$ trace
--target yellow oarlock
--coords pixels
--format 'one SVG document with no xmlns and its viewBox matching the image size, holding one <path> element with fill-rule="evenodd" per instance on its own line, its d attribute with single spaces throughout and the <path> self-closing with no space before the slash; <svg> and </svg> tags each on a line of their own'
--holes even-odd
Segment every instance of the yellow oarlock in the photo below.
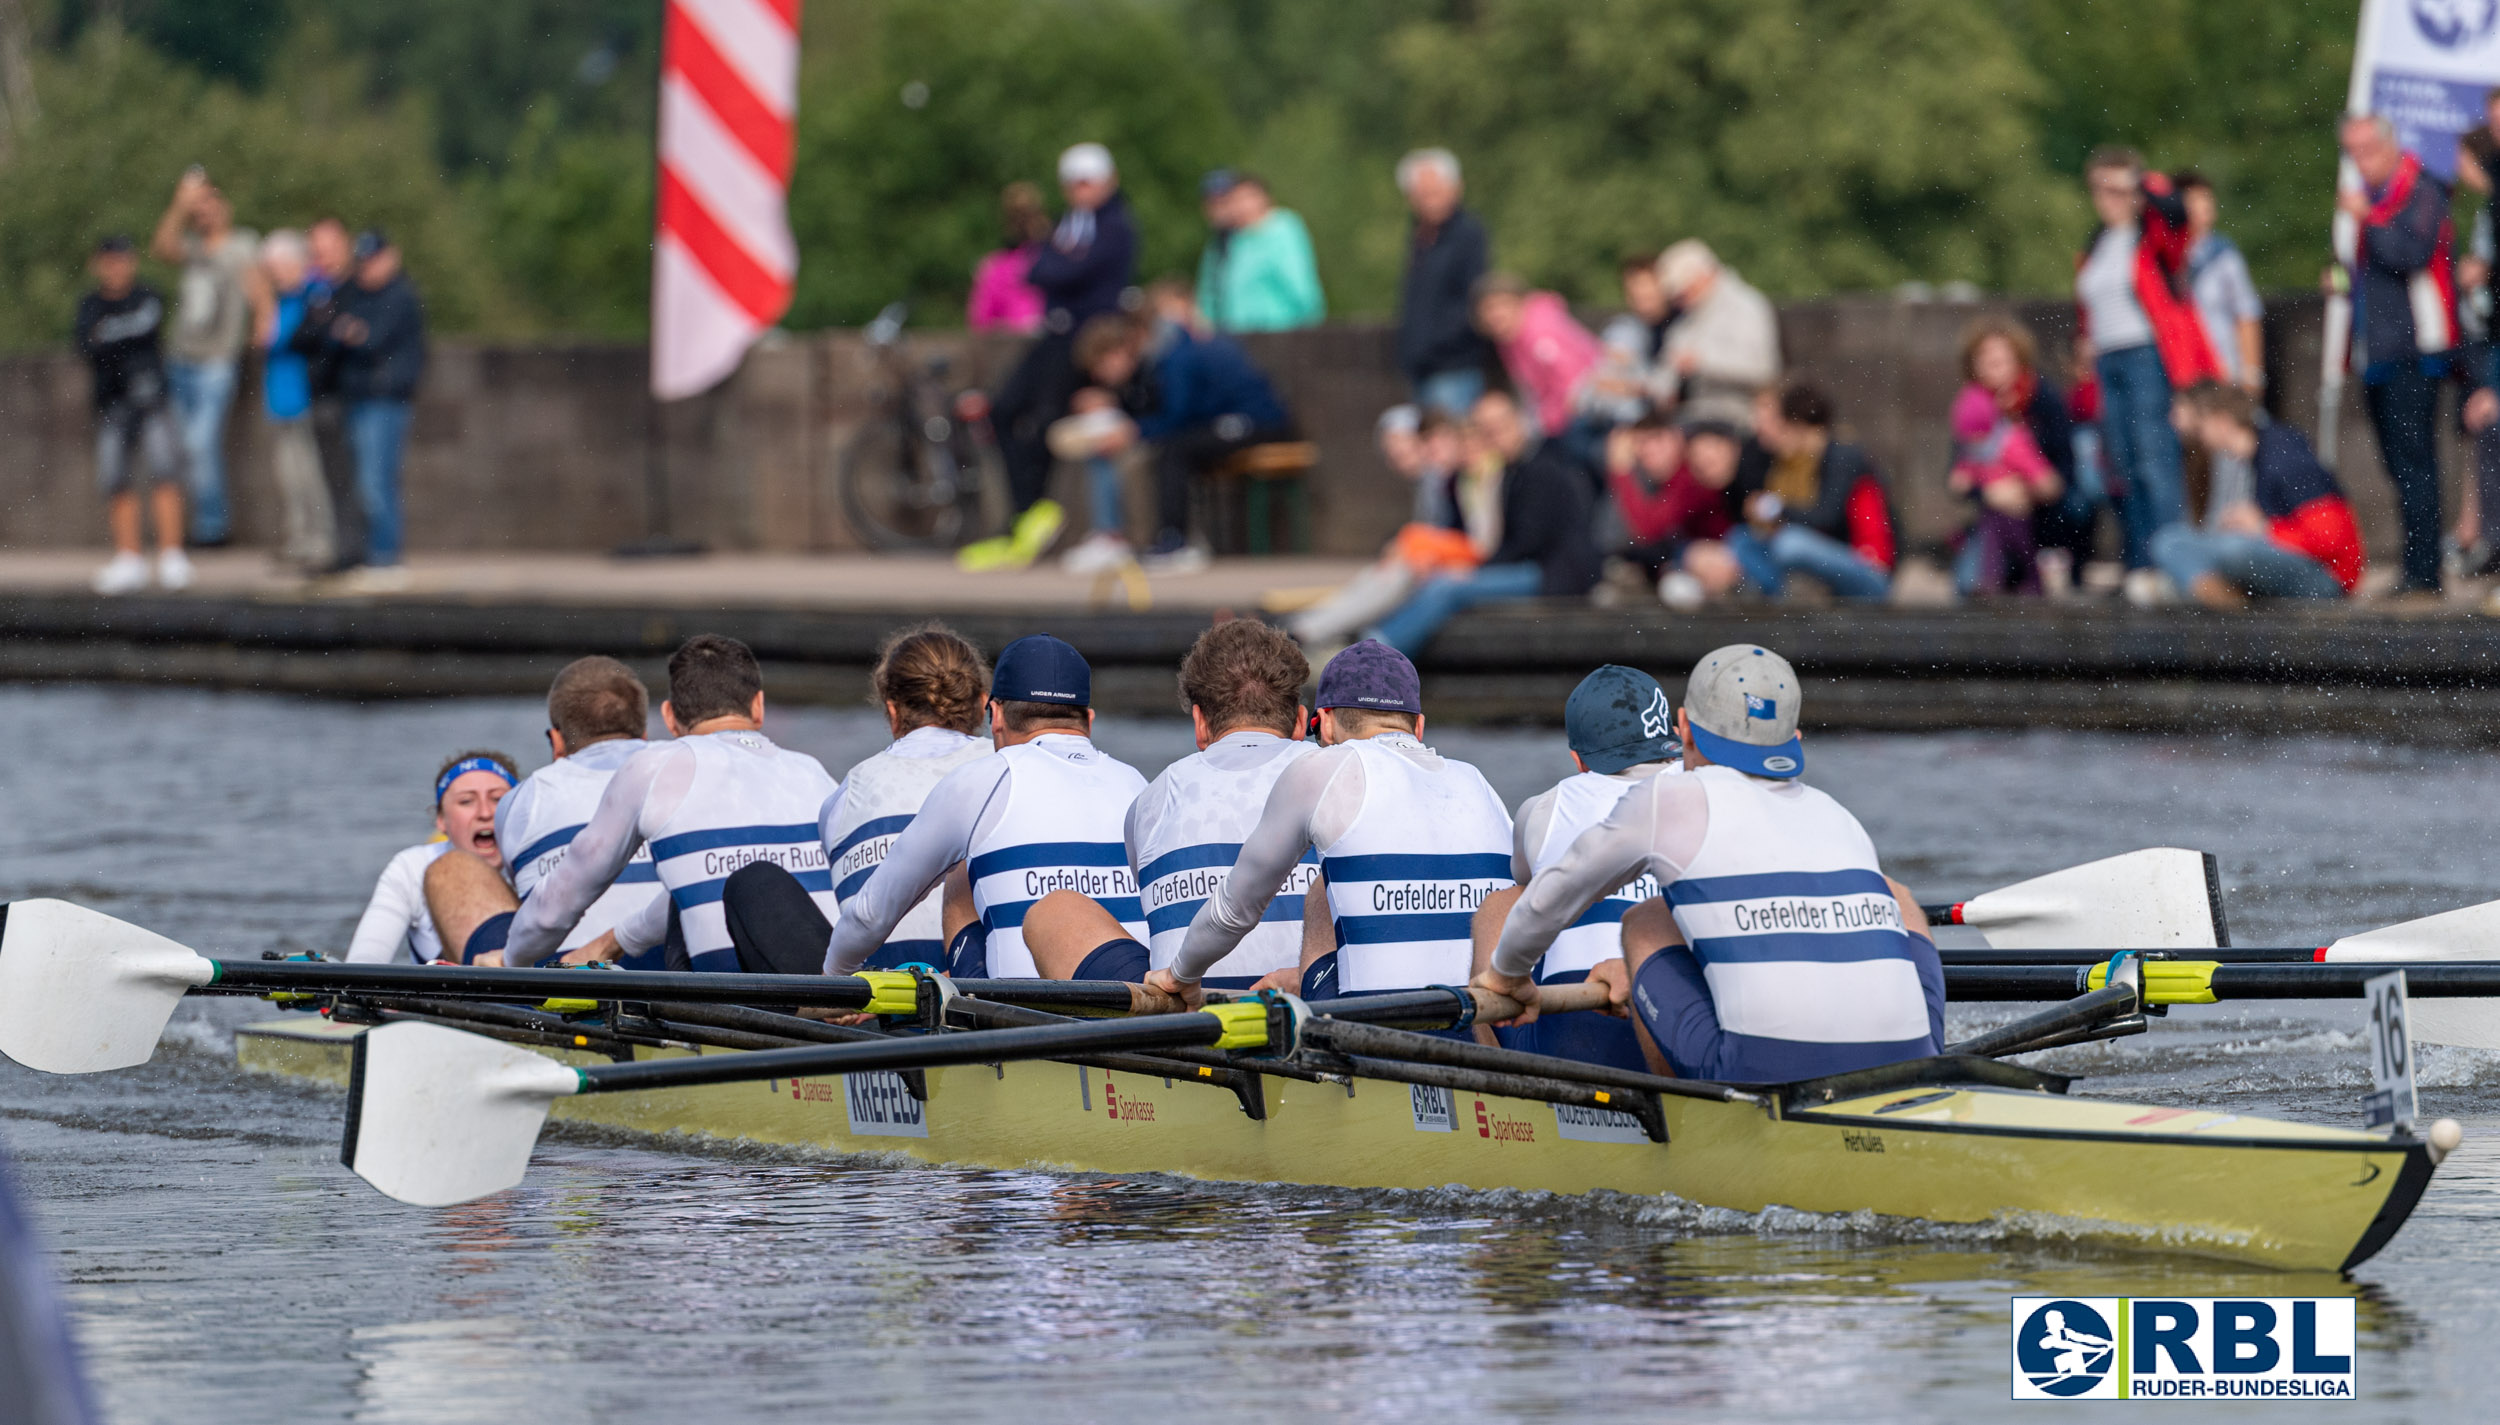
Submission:
<svg viewBox="0 0 2500 1425">
<path fill-rule="evenodd" d="M 863 1012 L 875 1015 L 900 1015 L 917 1013 L 919 1008 L 918 978 L 906 971 L 884 970 L 862 970 L 856 976 L 869 984 L 871 993 Z"/>
<path fill-rule="evenodd" d="M 1262 1047 L 1268 1043 L 1268 1006 L 1263 1002 L 1246 1001 L 1233 1003 L 1206 1005 L 1204 1012 L 1213 1015 L 1223 1023 L 1224 1031 L 1211 1047 L 1222 1050 Z"/>
<path fill-rule="evenodd" d="M 2218 1002 L 2210 981 L 2220 962 L 2143 960 L 2137 962 L 2141 972 L 2142 1002 L 2146 1004 L 2205 1004 Z M 2106 987 L 2109 966 L 2105 963 L 2091 968 L 2087 980 L 2087 989 L 2098 990 Z"/>
<path fill-rule="evenodd" d="M 600 1001 L 585 999 L 566 999 L 552 998 L 544 1001 L 540 1007 L 542 1011 L 555 1014 L 584 1014 L 597 1012 Z"/>
</svg>

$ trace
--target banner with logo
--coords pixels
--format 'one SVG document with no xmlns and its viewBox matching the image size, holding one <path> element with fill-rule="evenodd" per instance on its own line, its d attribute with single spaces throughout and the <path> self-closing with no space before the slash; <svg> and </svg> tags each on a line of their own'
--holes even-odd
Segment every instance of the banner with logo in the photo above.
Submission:
<svg viewBox="0 0 2500 1425">
<path fill-rule="evenodd" d="M 2381 114 L 2393 121 L 2402 144 L 2445 181 L 2455 180 L 2457 137 L 2484 122 L 2485 95 L 2500 82 L 2500 0 L 2364 0 L 2348 106 L 2352 112 Z"/>
<path fill-rule="evenodd" d="M 2012 1397 L 2017 1400 L 2236 1400 L 2281 1402 L 2355 1398 L 2356 1303 L 2352 1297 L 2208 1298 L 2078 1298 L 2016 1297 L 2012 1299 Z"/>
</svg>

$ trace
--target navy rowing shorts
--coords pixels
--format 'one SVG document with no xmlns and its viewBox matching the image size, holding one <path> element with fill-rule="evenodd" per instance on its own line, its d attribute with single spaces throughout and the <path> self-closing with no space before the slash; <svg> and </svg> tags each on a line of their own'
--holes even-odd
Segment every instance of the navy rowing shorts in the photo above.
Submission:
<svg viewBox="0 0 2500 1425">
<path fill-rule="evenodd" d="M 461 964 L 474 964 L 481 955 L 506 949 L 510 928 L 517 914 L 515 910 L 502 912 L 490 917 L 477 926 L 462 948 L 459 958 Z"/>
<path fill-rule="evenodd" d="M 1072 975 L 1074 980 L 1111 981 L 1141 983 L 1150 967 L 1148 948 L 1135 939 L 1123 937 L 1103 943 L 1088 954 Z"/>
<path fill-rule="evenodd" d="M 945 965 L 947 974 L 954 979 L 988 979 L 987 934 L 986 925 L 977 920 L 960 929 L 946 947 Z"/>
</svg>

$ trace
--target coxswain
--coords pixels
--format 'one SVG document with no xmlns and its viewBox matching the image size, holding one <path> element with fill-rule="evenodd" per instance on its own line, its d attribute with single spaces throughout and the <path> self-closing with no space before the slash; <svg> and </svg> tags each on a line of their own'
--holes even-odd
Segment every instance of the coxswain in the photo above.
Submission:
<svg viewBox="0 0 2500 1425">
<path fill-rule="evenodd" d="M 1230 874 L 1197 912 L 1171 965 L 1148 974 L 1147 986 L 1196 1001 L 1204 979 L 1261 924 L 1268 906 L 1298 873 L 1306 847 L 1318 849 L 1319 887 L 1330 916 L 1333 950 L 1307 949 L 1301 991 L 1309 999 L 1461 983 L 1469 971 L 1471 919 L 1493 892 L 1511 885 L 1511 822 L 1504 804 L 1475 767 L 1440 754 L 1420 741 L 1424 723 L 1419 675 L 1405 654 L 1367 639 L 1339 652 L 1322 671 L 1317 692 L 1319 751 L 1300 758 L 1279 776 Z"/>
<path fill-rule="evenodd" d="M 1755 645 L 1730 645 L 1708 654 L 1693 669 L 1677 719 L 1685 775 L 1648 777 L 1623 794 L 1612 812 L 1536 873 L 1511 910 L 1480 986 L 1532 1003 L 1536 963 L 1592 904 L 1641 874 L 1654 876 L 1665 892 L 1624 916 L 1624 972 L 1600 974 L 1632 1012 L 1656 1072 L 1736 1082 L 1786 1082 L 1846 1072 L 1940 1052 L 1944 994 L 1941 968 L 1924 918 L 1908 890 L 1882 873 L 1872 842 L 1856 819 L 1828 795 L 1804 785 L 1798 682 L 1786 659 Z"/>
<path fill-rule="evenodd" d="M 844 910 L 823 950 L 823 973 L 849 974 L 866 964 L 908 913 L 961 867 L 946 901 L 947 970 L 958 978 L 1031 978 L 1039 974 L 1022 932 L 1031 906 L 1055 889 L 1075 890 L 1104 904 L 1132 940 L 1142 941 L 1146 928 L 1122 836 L 1127 812 L 1146 782 L 1137 771 L 1093 744 L 1090 667 L 1074 647 L 1046 634 L 1016 640 L 1000 652 L 992 679 L 988 706 L 993 751 L 952 771 L 931 790 L 912 822 Z"/>
<path fill-rule="evenodd" d="M 1634 668 L 1606 664 L 1585 677 L 1568 698 L 1564 712 L 1565 735 L 1576 773 L 1523 804 L 1517 816 L 1512 856 L 1513 875 L 1524 887 L 1534 874 L 1555 863 L 1581 834 L 1604 820 L 1628 792 L 1653 776 L 1681 773 L 1672 706 L 1655 678 Z M 1604 895 L 1557 934 L 1533 970 L 1539 986 L 1580 983 L 1600 964 L 1622 965 L 1621 922 L 1634 907 L 1661 894 L 1658 882 L 1646 871 Z M 1640 1071 L 1648 1066 L 1628 1017 L 1589 1009 L 1541 1016 L 1532 1010 L 1499 1035 L 1504 1046 Z M 1489 961 L 1518 888 L 1497 892 L 1474 921 L 1476 966 L 1480 971 Z"/>
<path fill-rule="evenodd" d="M 498 965 L 517 908 L 562 865 L 616 772 L 647 745 L 648 690 L 630 668 L 612 657 L 594 656 L 576 660 L 559 673 L 548 693 L 546 737 L 553 761 L 530 774 L 496 808 L 497 845 L 507 850 L 500 870 L 473 856 L 440 856 L 425 872 L 425 896 L 444 946 L 463 947 L 454 958 L 473 965 Z M 660 895 L 658 876 L 647 847 L 640 849 L 565 937 L 561 948 L 569 953 L 593 942 Z M 656 949 L 624 960 L 627 969 L 660 969 L 661 958 Z"/>
<path fill-rule="evenodd" d="M 425 872 L 439 859 L 457 848 L 491 869 L 501 867 L 501 854 L 495 827 L 495 807 L 519 781 L 512 758 L 496 751 L 474 750 L 460 753 L 444 762 L 434 782 L 434 840 L 399 851 L 385 867 L 354 932 L 346 959 L 355 963 L 430 963 L 442 958 L 442 944 L 424 895 Z"/>
<path fill-rule="evenodd" d="M 929 623 L 891 635 L 880 649 L 871 680 L 894 738 L 889 746 L 852 767 L 819 814 L 820 838 L 829 858 L 836 900 L 847 909 L 920 811 L 930 792 L 951 772 L 991 752 L 989 738 L 979 735 L 990 671 L 977 648 L 942 624 Z M 722 892 L 728 931 L 743 960 L 794 973 L 817 974 L 833 927 L 814 898 L 791 873 L 770 862 L 757 862 L 733 872 Z M 911 907 L 862 967 L 885 970 L 913 963 L 942 964 L 946 944 L 940 888 Z"/>
<path fill-rule="evenodd" d="M 662 719 L 675 740 L 648 745 L 623 762 L 561 863 L 521 905 L 508 934 L 505 963 L 532 967 L 557 956 L 585 913 L 612 887 L 646 844 L 664 892 L 574 957 L 639 955 L 667 942 L 666 968 L 727 971 L 764 969 L 742 963 L 728 935 L 721 903 L 722 887 L 732 872 L 755 861 L 774 861 L 796 876 L 828 916 L 835 910 L 832 885 L 816 819 L 836 784 L 814 757 L 778 747 L 762 731 L 766 710 L 761 670 L 750 648 L 736 639 L 709 634 L 691 637 L 671 656 Z"/>
<path fill-rule="evenodd" d="M 1301 692 L 1311 669 L 1293 638 L 1258 620 L 1232 619 L 1201 632 L 1180 665 L 1179 682 L 1199 751 L 1166 767 L 1128 812 L 1125 839 L 1149 934 L 1142 947 L 1099 901 L 1071 891 L 1054 891 L 1033 906 L 1024 924 L 1024 940 L 1044 977 L 1142 980 L 1148 969 L 1172 965 L 1198 909 L 1230 873 L 1279 776 L 1317 746 L 1306 740 Z M 1212 988 L 1298 990 L 1304 953 L 1305 898 L 1318 874 L 1317 857 L 1306 848 L 1257 924 L 1203 979 Z"/>
</svg>

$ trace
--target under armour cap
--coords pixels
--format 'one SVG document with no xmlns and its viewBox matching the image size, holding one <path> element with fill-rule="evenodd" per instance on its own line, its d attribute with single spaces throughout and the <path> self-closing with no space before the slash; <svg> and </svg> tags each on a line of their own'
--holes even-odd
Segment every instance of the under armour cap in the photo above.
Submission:
<svg viewBox="0 0 2500 1425">
<path fill-rule="evenodd" d="M 1797 733 L 1800 699 L 1795 671 L 1782 656 L 1758 646 L 1742 644 L 1718 648 L 1699 661 L 1689 677 L 1684 706 L 1694 747 L 1711 762 L 1760 776 L 1782 778 L 1799 776 L 1803 769 L 1801 741 Z"/>
<path fill-rule="evenodd" d="M 1639 764 L 1667 760 L 1680 755 L 1675 735 L 1672 708 L 1660 685 L 1649 675 L 1633 668 L 1608 664 L 1597 669 L 1581 681 L 1565 703 L 1565 727 L 1568 744 L 1591 772 L 1614 773 Z"/>
<path fill-rule="evenodd" d="M 1116 174 L 1112 156 L 1104 145 L 1094 142 L 1083 142 L 1072 146 L 1063 152 L 1058 161 L 1058 177 L 1062 184 L 1080 182 L 1102 182 L 1110 180 Z"/>
<path fill-rule="evenodd" d="M 1072 645 L 1051 635 L 1026 636 L 1007 645 L 998 655 L 990 695 L 993 700 L 1032 702 L 1090 707 L 1090 666 Z"/>
<path fill-rule="evenodd" d="M 1321 709 L 1358 708 L 1421 714 L 1420 677 L 1408 657 L 1378 640 L 1367 639 L 1347 647 L 1330 659 L 1320 675 L 1314 706 Z"/>
</svg>

